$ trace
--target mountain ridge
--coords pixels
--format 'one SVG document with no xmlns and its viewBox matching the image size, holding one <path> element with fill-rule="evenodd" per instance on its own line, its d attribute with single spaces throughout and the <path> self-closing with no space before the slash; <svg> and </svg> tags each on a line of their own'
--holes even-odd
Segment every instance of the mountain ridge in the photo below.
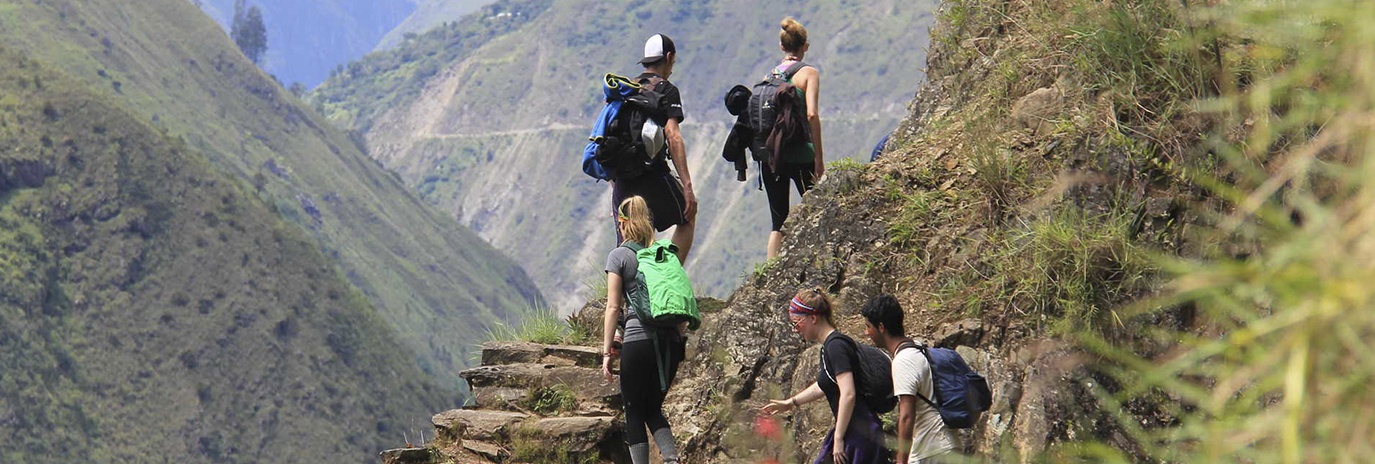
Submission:
<svg viewBox="0 0 1375 464">
<path fill-rule="evenodd" d="M 168 0 L 129 2 L 102 0 L 83 2 L 63 0 L 11 5 L 0 41 L 28 54 L 86 84 L 127 108 L 130 112 L 204 153 L 213 165 L 265 197 L 278 213 L 314 238 L 321 249 L 370 300 L 419 358 L 415 361 L 457 395 L 460 388 L 457 373 L 472 360 L 473 342 L 498 323 L 512 323 L 542 304 L 543 298 L 520 267 L 468 230 L 422 203 L 392 174 L 361 153 L 345 135 L 315 117 L 277 83 L 246 60 L 222 31 L 188 1 Z"/>
<path fill-rule="evenodd" d="M 426 410 L 453 403 L 451 396 L 413 362 L 415 353 L 396 341 L 397 334 L 318 249 L 304 231 L 280 218 L 266 201 L 216 169 L 195 149 L 144 121 L 105 95 L 0 43 L 0 199 L 0 364 L 0 460 L 7 462 L 252 462 L 369 461 Z"/>
</svg>

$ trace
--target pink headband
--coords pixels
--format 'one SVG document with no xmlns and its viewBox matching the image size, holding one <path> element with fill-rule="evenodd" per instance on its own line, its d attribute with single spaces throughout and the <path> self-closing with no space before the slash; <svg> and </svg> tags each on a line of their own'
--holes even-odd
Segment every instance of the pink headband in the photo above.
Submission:
<svg viewBox="0 0 1375 464">
<path fill-rule="evenodd" d="M 790 302 L 789 313 L 795 315 L 821 315 L 821 312 L 811 307 L 806 305 L 795 296 Z"/>
</svg>

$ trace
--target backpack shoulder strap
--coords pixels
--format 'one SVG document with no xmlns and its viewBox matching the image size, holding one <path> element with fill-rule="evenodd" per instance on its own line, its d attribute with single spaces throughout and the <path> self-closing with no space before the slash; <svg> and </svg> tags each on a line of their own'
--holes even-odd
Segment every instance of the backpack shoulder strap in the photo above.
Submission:
<svg viewBox="0 0 1375 464">
<path fill-rule="evenodd" d="M 860 348 L 855 340 L 843 333 L 838 333 L 836 338 L 843 341 L 851 347 L 855 358 L 852 361 L 851 372 L 854 377 L 857 387 L 860 380 L 863 360 L 861 358 Z M 822 359 L 823 367 L 829 377 L 835 382 L 835 376 L 830 372 L 829 367 L 824 364 L 826 359 L 825 352 L 826 342 L 822 343 Z"/>
<path fill-rule="evenodd" d="M 894 357 L 899 352 L 905 349 L 919 349 L 922 347 L 915 342 L 911 340 L 907 340 L 899 344 L 899 345 L 894 353 Z"/>
<path fill-rule="evenodd" d="M 826 360 L 827 358 L 826 347 L 829 340 L 825 340 L 822 344 L 820 352 L 821 362 L 823 372 L 830 378 L 833 383 L 837 383 L 835 376 L 831 371 Z M 843 334 L 836 338 L 846 341 L 847 337 Z M 853 342 L 851 341 L 851 345 L 853 346 Z"/>
<path fill-rule="evenodd" d="M 914 341 L 908 340 L 899 345 L 897 351 L 899 352 L 904 349 L 910 348 L 914 348 L 919 350 L 928 363 L 928 367 L 931 371 L 932 392 L 938 394 L 938 390 L 935 381 L 935 369 L 930 356 L 926 345 Z M 934 409 L 939 410 L 939 406 L 920 392 L 916 392 L 916 396 Z M 895 351 L 894 357 L 897 356 Z"/>
<path fill-rule="evenodd" d="M 798 72 L 805 67 L 812 66 L 802 61 L 797 61 L 784 70 L 783 74 L 784 78 L 790 80 Z"/>
<path fill-rule="evenodd" d="M 625 299 L 624 304 L 632 308 L 632 311 L 628 311 L 622 316 L 627 319 L 632 315 L 629 313 L 636 313 L 635 316 L 638 317 L 638 312 L 641 308 L 634 307 L 631 297 L 632 288 L 630 282 L 635 280 L 639 280 L 643 274 L 643 270 L 638 269 L 639 252 L 645 248 L 638 243 L 632 240 L 625 240 L 619 247 L 630 250 L 637 263 L 637 275 L 633 276 L 622 276 L 623 281 L 622 290 Z"/>
<path fill-rule="evenodd" d="M 638 84 L 644 89 L 655 92 L 659 92 L 659 86 L 667 79 L 656 75 L 652 75 L 643 79 L 639 79 Z"/>
</svg>

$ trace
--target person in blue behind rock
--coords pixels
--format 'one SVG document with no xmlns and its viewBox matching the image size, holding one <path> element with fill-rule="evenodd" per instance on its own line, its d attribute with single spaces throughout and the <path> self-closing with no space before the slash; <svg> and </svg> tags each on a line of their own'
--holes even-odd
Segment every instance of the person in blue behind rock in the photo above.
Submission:
<svg viewBox="0 0 1375 464">
<path fill-rule="evenodd" d="M 887 462 L 887 452 L 883 445 L 882 424 L 877 414 L 863 401 L 858 401 L 859 395 L 854 372 L 860 368 L 858 346 L 855 341 L 835 328 L 831 301 L 821 288 L 801 290 L 789 303 L 788 315 L 794 331 L 810 342 L 822 342 L 821 365 L 816 381 L 802 392 L 783 400 L 772 400 L 760 409 L 762 413 L 771 415 L 791 410 L 798 406 L 824 397 L 828 402 L 835 418 L 834 426 L 828 433 L 814 464 L 881 464 Z"/>
</svg>

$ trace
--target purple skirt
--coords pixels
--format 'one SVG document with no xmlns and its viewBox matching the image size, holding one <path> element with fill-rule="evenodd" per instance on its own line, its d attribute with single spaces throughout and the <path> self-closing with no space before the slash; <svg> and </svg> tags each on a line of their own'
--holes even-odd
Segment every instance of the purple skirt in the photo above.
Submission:
<svg viewBox="0 0 1375 464">
<path fill-rule="evenodd" d="M 844 442 L 845 452 L 850 464 L 885 464 L 890 462 L 891 452 L 884 446 L 883 439 L 882 425 L 879 418 L 865 410 L 863 416 L 852 417 Z M 834 429 L 830 429 L 827 434 L 820 452 L 813 464 L 831 464 L 834 447 Z M 856 408 L 855 413 L 860 413 L 860 408 Z"/>
</svg>

